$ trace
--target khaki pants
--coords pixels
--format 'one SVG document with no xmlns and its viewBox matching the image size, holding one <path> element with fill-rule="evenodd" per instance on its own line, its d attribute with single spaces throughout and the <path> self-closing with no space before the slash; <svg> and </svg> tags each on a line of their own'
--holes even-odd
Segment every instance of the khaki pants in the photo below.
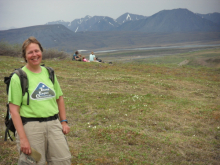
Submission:
<svg viewBox="0 0 220 165">
<path fill-rule="evenodd" d="M 54 120 L 45 122 L 32 121 L 34 122 L 28 122 L 24 125 L 24 129 L 27 137 L 32 148 L 36 150 L 41 154 L 41 158 L 39 162 L 37 163 L 30 162 L 27 158 L 27 154 L 21 153 L 18 161 L 18 165 L 30 165 L 28 164 L 35 165 L 45 165 L 47 161 L 47 165 L 70 165 L 71 163 L 71 155 L 69 151 L 69 149 L 65 136 L 62 131 L 62 127 L 58 119 Z M 20 152 L 20 141 L 19 137 L 16 132 L 16 140 L 19 152 Z"/>
</svg>

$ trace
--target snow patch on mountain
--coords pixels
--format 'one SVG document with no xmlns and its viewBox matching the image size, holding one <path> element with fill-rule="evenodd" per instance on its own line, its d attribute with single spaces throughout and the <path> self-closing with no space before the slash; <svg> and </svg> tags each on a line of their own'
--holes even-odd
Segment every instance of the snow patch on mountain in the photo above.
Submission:
<svg viewBox="0 0 220 165">
<path fill-rule="evenodd" d="M 75 33 L 78 31 L 78 26 L 77 29 L 76 28 Z"/>
<path fill-rule="evenodd" d="M 129 14 L 128 14 L 126 18 L 126 20 L 129 20 L 130 22 L 131 18 Z"/>
<path fill-rule="evenodd" d="M 113 26 L 115 26 L 110 22 L 108 23 Z"/>
</svg>

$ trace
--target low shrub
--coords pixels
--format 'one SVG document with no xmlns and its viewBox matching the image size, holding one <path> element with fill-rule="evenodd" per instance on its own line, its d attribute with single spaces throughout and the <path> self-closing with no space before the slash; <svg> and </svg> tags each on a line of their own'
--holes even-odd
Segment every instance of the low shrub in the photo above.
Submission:
<svg viewBox="0 0 220 165">
<path fill-rule="evenodd" d="M 10 44 L 7 42 L 2 41 L 1 43 L 0 41 L 0 56 L 5 56 L 18 57 L 22 57 L 22 45 L 20 44 Z M 49 49 L 44 49 L 43 54 L 43 59 L 55 59 L 53 58 L 60 59 L 64 59 L 70 57 L 70 54 L 67 53 L 63 51 L 60 51 L 56 49 L 51 49 L 51 48 Z"/>
<path fill-rule="evenodd" d="M 43 59 L 55 59 L 53 58 L 60 59 L 65 59 L 69 57 L 70 57 L 70 53 L 69 55 L 67 52 L 56 50 L 58 49 L 44 49 L 43 55 Z"/>
<path fill-rule="evenodd" d="M 8 42 L 1 41 L 0 44 L 0 56 L 6 56 L 17 57 L 21 56 L 21 46 L 22 48 L 21 44 L 13 44 L 13 45 L 8 43 Z"/>
</svg>

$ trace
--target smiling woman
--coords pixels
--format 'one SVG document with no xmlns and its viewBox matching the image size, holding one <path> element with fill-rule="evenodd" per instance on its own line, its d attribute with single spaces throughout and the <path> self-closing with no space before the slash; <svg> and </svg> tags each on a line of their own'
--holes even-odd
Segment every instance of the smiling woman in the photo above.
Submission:
<svg viewBox="0 0 220 165">
<path fill-rule="evenodd" d="M 70 128 L 67 123 L 66 114 L 64 103 L 63 94 L 59 84 L 55 75 L 54 76 L 54 83 L 50 80 L 47 69 L 41 65 L 43 48 L 36 38 L 31 37 L 24 41 L 22 48 L 22 55 L 27 63 L 22 69 L 27 75 L 28 81 L 28 89 L 23 97 L 22 96 L 21 84 L 19 78 L 16 74 L 13 75 L 10 82 L 8 98 L 10 112 L 13 123 L 16 129 L 16 140 L 18 147 L 18 151 L 21 152 L 18 162 L 18 165 L 27 164 L 33 164 L 33 162 L 40 164 L 45 164 L 46 161 L 48 165 L 59 162 L 64 165 L 70 165 L 70 159 L 71 157 L 65 135 L 70 132 Z M 36 161 L 34 154 L 37 152 L 41 156 Z M 28 95 L 29 104 L 26 103 Z"/>
</svg>

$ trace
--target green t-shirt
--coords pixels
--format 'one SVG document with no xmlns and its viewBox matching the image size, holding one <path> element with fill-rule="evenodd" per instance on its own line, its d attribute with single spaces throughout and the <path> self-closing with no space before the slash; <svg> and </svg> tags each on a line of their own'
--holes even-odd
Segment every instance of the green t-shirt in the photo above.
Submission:
<svg viewBox="0 0 220 165">
<path fill-rule="evenodd" d="M 21 68 L 26 72 L 28 78 L 29 88 L 28 86 L 29 96 L 29 105 L 27 105 L 27 91 L 23 97 L 22 96 L 22 91 L 19 78 L 16 73 L 13 75 L 10 83 L 8 97 L 8 102 L 16 105 L 20 106 L 20 116 L 27 117 L 32 117 L 36 118 L 53 116 L 59 112 L 58 107 L 56 100 L 57 99 L 61 96 L 63 95 L 62 91 L 55 75 L 55 80 L 54 85 L 52 82 L 49 78 L 49 74 L 46 68 L 45 67 L 41 67 L 42 71 L 39 73 L 34 73 L 29 70 L 25 67 Z"/>
</svg>

